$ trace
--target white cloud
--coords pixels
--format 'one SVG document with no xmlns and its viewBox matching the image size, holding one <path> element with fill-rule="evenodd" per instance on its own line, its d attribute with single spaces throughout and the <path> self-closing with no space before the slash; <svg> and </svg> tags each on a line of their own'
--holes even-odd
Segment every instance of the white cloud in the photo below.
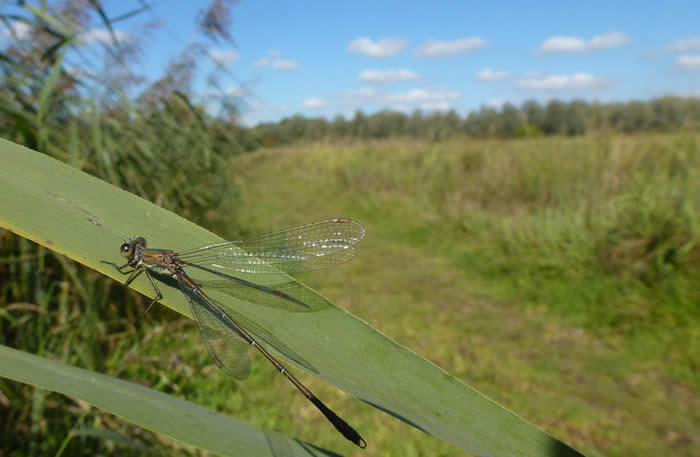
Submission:
<svg viewBox="0 0 700 457">
<path fill-rule="evenodd" d="M 700 69 L 700 55 L 681 55 L 677 58 L 676 65 L 680 68 L 686 70 L 691 70 Z"/>
<path fill-rule="evenodd" d="M 688 38 L 672 41 L 662 48 L 646 50 L 642 55 L 649 58 L 654 58 L 663 53 L 666 54 L 672 54 L 686 52 L 700 51 L 700 36 L 692 36 Z"/>
<path fill-rule="evenodd" d="M 505 79 L 511 75 L 510 71 L 504 70 L 493 70 L 489 68 L 485 68 L 480 71 L 476 74 L 476 79 L 482 81 L 497 81 Z"/>
<path fill-rule="evenodd" d="M 535 77 L 525 78 L 521 79 L 517 84 L 519 88 L 528 90 L 551 91 L 574 91 L 600 89 L 610 84 L 606 79 L 600 78 L 587 73 L 576 73 L 569 75 L 550 75 L 539 79 Z"/>
<path fill-rule="evenodd" d="M 361 88 L 347 92 L 345 104 L 354 107 L 361 107 L 367 105 L 374 105 L 381 108 L 389 108 L 396 111 L 410 112 L 417 108 L 428 111 L 441 111 L 451 109 L 451 102 L 461 97 L 461 93 L 445 88 L 438 89 L 424 88 L 416 88 L 408 91 L 394 92 L 388 92 L 380 91 L 374 88 Z"/>
<path fill-rule="evenodd" d="M 345 94 L 344 101 L 345 105 L 351 106 L 355 107 L 367 104 L 372 104 L 376 103 L 381 100 L 381 95 L 376 89 L 369 87 L 360 88 L 351 90 Z"/>
<path fill-rule="evenodd" d="M 327 106 L 327 102 L 323 99 L 319 98 L 308 98 L 304 100 L 302 105 L 304 109 L 316 109 L 321 108 Z"/>
<path fill-rule="evenodd" d="M 612 32 L 607 34 L 594 36 L 588 44 L 587 46 L 589 50 L 594 51 L 614 48 L 628 44 L 631 40 L 628 36 L 620 32 Z"/>
<path fill-rule="evenodd" d="M 407 92 L 387 94 L 384 98 L 387 102 L 396 103 L 414 104 L 431 103 L 457 99 L 462 95 L 460 93 L 449 89 L 436 89 L 416 88 Z"/>
<path fill-rule="evenodd" d="M 352 97 L 362 97 L 366 98 L 376 96 L 377 94 L 377 90 L 373 88 L 358 88 L 360 89 L 356 89 L 349 92 L 348 95 Z"/>
<path fill-rule="evenodd" d="M 279 58 L 280 54 L 280 51 L 276 49 L 270 49 L 263 58 L 257 60 L 254 65 L 256 67 L 266 67 L 271 68 L 278 71 L 285 70 L 293 70 L 299 67 L 299 63 L 295 61 L 286 59 Z"/>
<path fill-rule="evenodd" d="M 419 46 L 415 51 L 416 55 L 426 57 L 439 57 L 450 56 L 470 52 L 474 52 L 486 46 L 487 42 L 480 37 L 469 37 L 450 41 L 439 41 L 431 38 L 425 43 Z"/>
<path fill-rule="evenodd" d="M 371 69 L 360 72 L 359 79 L 367 82 L 381 84 L 413 80 L 418 79 L 418 74 L 411 70 L 405 69 L 394 69 L 378 70 Z"/>
<path fill-rule="evenodd" d="M 598 51 L 618 47 L 630 42 L 630 38 L 625 34 L 618 32 L 613 32 L 595 36 L 587 42 L 583 39 L 576 37 L 558 36 L 547 38 L 542 44 L 536 53 L 540 55 L 546 55 L 566 53 L 581 53 Z"/>
<path fill-rule="evenodd" d="M 234 50 L 228 50 L 214 49 L 209 52 L 209 58 L 214 61 L 222 65 L 227 66 L 240 58 L 239 54 Z"/>
<path fill-rule="evenodd" d="M 0 34 L 3 38 L 11 38 L 19 40 L 24 40 L 30 37 L 31 33 L 31 26 L 21 21 L 10 21 L 8 27 L 4 25 L 0 25 L 2 28 Z"/>
<path fill-rule="evenodd" d="M 278 70 L 290 70 L 298 68 L 299 64 L 295 61 L 284 59 L 277 59 L 272 62 L 271 65 L 272 68 Z"/>
<path fill-rule="evenodd" d="M 274 58 L 262 58 L 255 62 L 255 67 L 267 67 L 271 68 L 275 70 L 293 70 L 299 67 L 299 64 L 296 62 L 291 60 Z"/>
<path fill-rule="evenodd" d="M 109 30 L 105 29 L 90 29 L 79 36 L 88 43 L 94 43 L 96 42 L 104 44 L 112 44 L 112 35 Z M 119 30 L 113 30 L 114 37 L 116 38 L 117 42 L 125 42 L 131 40 L 131 36 L 127 32 Z"/>
<path fill-rule="evenodd" d="M 380 39 L 376 42 L 366 37 L 361 37 L 352 41 L 347 48 L 349 52 L 360 54 L 375 58 L 387 58 L 398 54 L 404 50 L 407 44 L 406 40 L 399 38 L 388 38 Z"/>
<path fill-rule="evenodd" d="M 398 103 L 387 106 L 387 108 L 393 111 L 399 111 L 408 114 L 419 108 L 422 111 L 432 112 L 439 111 L 447 111 L 454 107 L 447 101 L 438 101 L 436 102 L 427 102 L 416 104 Z"/>
<path fill-rule="evenodd" d="M 677 40 L 670 43 L 664 48 L 666 52 L 672 53 L 676 52 L 695 51 L 700 50 L 700 36 L 694 36 L 687 39 L 681 40 Z"/>
<path fill-rule="evenodd" d="M 585 51 L 586 43 L 583 39 L 572 37 L 563 37 L 551 37 L 546 39 L 538 50 L 538 54 L 549 54 L 569 52 L 581 52 Z"/>
</svg>

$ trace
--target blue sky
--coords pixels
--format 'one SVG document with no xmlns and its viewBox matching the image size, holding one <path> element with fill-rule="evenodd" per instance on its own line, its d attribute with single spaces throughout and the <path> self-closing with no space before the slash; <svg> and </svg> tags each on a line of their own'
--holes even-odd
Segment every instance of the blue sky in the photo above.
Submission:
<svg viewBox="0 0 700 457">
<path fill-rule="evenodd" d="M 552 98 L 618 101 L 649 98 L 666 94 L 700 96 L 700 6 L 692 1 L 644 2 L 478 2 L 402 1 L 364 2 L 242 0 L 232 7 L 234 45 L 223 43 L 213 47 L 211 57 L 219 60 L 236 77 L 222 80 L 222 86 L 231 94 L 246 94 L 245 123 L 250 125 L 262 121 L 273 121 L 299 113 L 309 116 L 351 116 L 357 108 L 369 113 L 384 108 L 410 111 L 418 107 L 427 111 L 455 108 L 461 115 L 485 105 L 517 104 L 529 98 L 545 101 Z M 208 2 L 154 1 L 152 11 L 119 25 L 126 37 L 146 21 L 161 21 L 160 27 L 142 47 L 142 66 L 136 69 L 148 75 L 158 76 L 179 51 L 197 39 L 193 17 Z M 113 17 L 130 10 L 136 1 L 105 1 L 104 7 Z M 206 65 L 194 88 L 201 94 L 206 94 Z"/>
</svg>

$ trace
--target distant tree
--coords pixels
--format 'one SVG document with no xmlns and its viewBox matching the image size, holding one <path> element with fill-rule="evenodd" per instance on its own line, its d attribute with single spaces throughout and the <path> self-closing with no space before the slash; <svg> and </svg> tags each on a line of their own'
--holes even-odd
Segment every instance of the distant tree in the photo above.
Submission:
<svg viewBox="0 0 700 457">
<path fill-rule="evenodd" d="M 589 116 L 588 105 L 582 100 L 573 100 L 567 104 L 565 114 L 564 114 L 566 122 L 564 133 L 571 136 L 578 135 L 584 135 L 587 131 L 590 117 Z"/>
<path fill-rule="evenodd" d="M 349 136 L 350 132 L 350 126 L 342 115 L 339 114 L 335 116 L 333 121 L 330 127 L 330 131 L 333 136 L 341 138 L 344 137 Z"/>
<path fill-rule="evenodd" d="M 545 109 L 543 123 L 541 128 L 544 133 L 552 135 L 565 133 L 566 127 L 566 106 L 562 101 L 556 100 L 552 100 L 547 103 Z"/>
<path fill-rule="evenodd" d="M 458 131 L 461 122 L 461 118 L 455 109 L 450 109 L 445 113 L 444 118 L 444 122 L 446 127 L 450 133 L 454 133 Z"/>
<path fill-rule="evenodd" d="M 354 117 L 352 121 L 352 133 L 354 137 L 359 138 L 367 138 L 368 132 L 368 122 L 366 116 L 359 110 L 355 112 Z"/>
<path fill-rule="evenodd" d="M 458 135 L 507 138 L 528 137 L 543 135 L 582 135 L 591 132 L 613 130 L 627 132 L 675 129 L 700 125 L 700 100 L 691 98 L 666 97 L 645 102 L 636 102 L 603 104 L 596 102 L 591 103 L 578 99 L 567 102 L 552 99 L 544 106 L 533 100 L 527 100 L 519 107 L 506 102 L 500 109 L 484 105 L 477 111 L 471 111 L 464 119 L 455 111 L 425 113 L 416 109 L 409 115 L 399 111 L 384 110 L 368 115 L 356 110 L 352 120 L 346 120 L 339 115 L 330 123 L 323 118 L 311 119 L 297 115 L 283 120 L 276 124 L 270 123 L 253 128 L 256 138 L 266 137 L 264 143 L 287 144 L 291 142 L 345 137 L 364 138 L 386 138 L 396 136 L 407 136 L 435 141 Z"/>
<path fill-rule="evenodd" d="M 498 136 L 503 138 L 514 137 L 518 128 L 523 122 L 522 120 L 525 116 L 519 111 L 517 107 L 509 103 L 505 103 L 501 109 L 501 119 L 499 123 L 497 134 Z"/>
<path fill-rule="evenodd" d="M 542 106 L 538 102 L 534 100 L 528 100 L 522 103 L 521 110 L 524 115 L 524 121 L 529 125 L 534 126 L 541 130 L 543 126 L 545 117 L 544 110 Z"/>
</svg>

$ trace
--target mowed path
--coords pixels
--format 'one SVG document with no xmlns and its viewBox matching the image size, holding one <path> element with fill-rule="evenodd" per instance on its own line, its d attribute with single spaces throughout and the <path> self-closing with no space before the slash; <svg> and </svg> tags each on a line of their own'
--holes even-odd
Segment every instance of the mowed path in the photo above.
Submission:
<svg viewBox="0 0 700 457">
<path fill-rule="evenodd" d="M 516 302 L 498 303 L 488 299 L 485 288 L 445 258 L 393 240 L 389 225 L 362 221 L 368 230 L 354 260 L 339 267 L 302 276 L 301 280 L 388 335 L 541 428 L 591 456 L 700 455 L 700 399 L 694 386 L 673 381 L 667 372 L 668 362 L 629 356 L 640 349 L 633 342 L 608 338 L 605 342 L 589 331 L 572 326 L 568 321 L 551 315 L 545 307 L 524 306 Z M 286 172 L 284 162 L 256 155 L 236 159 L 235 175 L 242 185 L 245 207 L 238 212 L 240 224 L 267 231 L 337 216 L 358 218 L 350 208 L 365 206 L 347 196 L 309 191 L 310 186 Z M 371 430 L 374 448 L 419 455 L 467 455 L 376 410 L 363 421 L 363 428 Z"/>
</svg>

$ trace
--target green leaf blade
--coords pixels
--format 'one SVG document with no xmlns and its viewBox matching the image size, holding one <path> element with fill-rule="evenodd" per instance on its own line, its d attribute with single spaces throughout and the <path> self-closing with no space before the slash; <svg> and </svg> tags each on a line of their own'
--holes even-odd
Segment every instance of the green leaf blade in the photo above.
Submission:
<svg viewBox="0 0 700 457">
<path fill-rule="evenodd" d="M 0 345 L 0 376 L 80 399 L 147 429 L 201 449 L 205 449 L 223 456 L 251 455 L 276 457 L 287 456 L 336 455 L 301 442 L 220 414 L 190 402 L 132 383 L 67 365 L 57 361 L 40 357 Z M 270 437 L 275 440 L 275 446 L 270 445 Z"/>
<path fill-rule="evenodd" d="M 579 453 L 406 348 L 396 343 L 360 319 L 333 305 L 317 312 L 297 313 L 238 301 L 234 303 L 239 313 L 266 329 L 273 329 L 276 336 L 318 370 L 320 378 L 432 435 L 479 456 L 575 456 Z M 211 233 L 153 204 L 61 163 L 28 149 L 0 140 L 0 154 L 6 167 L 0 170 L 0 225 L 119 280 L 125 279 L 101 261 L 120 262 L 118 247 L 129 237 L 144 236 L 149 240 L 149 247 L 182 250 L 222 240 Z M 190 317 L 189 305 L 178 289 L 164 285 L 162 303 Z M 153 289 L 145 277 L 139 277 L 132 286 L 147 296 L 153 296 Z M 364 430 L 361 424 L 352 424 L 363 436 L 372 449 L 372 430 Z M 208 291 L 214 300 L 232 300 L 232 296 L 216 291 Z M 288 276 L 281 274 L 266 276 L 273 282 L 289 281 Z M 262 281 L 261 275 L 240 275 L 248 281 Z"/>
</svg>

